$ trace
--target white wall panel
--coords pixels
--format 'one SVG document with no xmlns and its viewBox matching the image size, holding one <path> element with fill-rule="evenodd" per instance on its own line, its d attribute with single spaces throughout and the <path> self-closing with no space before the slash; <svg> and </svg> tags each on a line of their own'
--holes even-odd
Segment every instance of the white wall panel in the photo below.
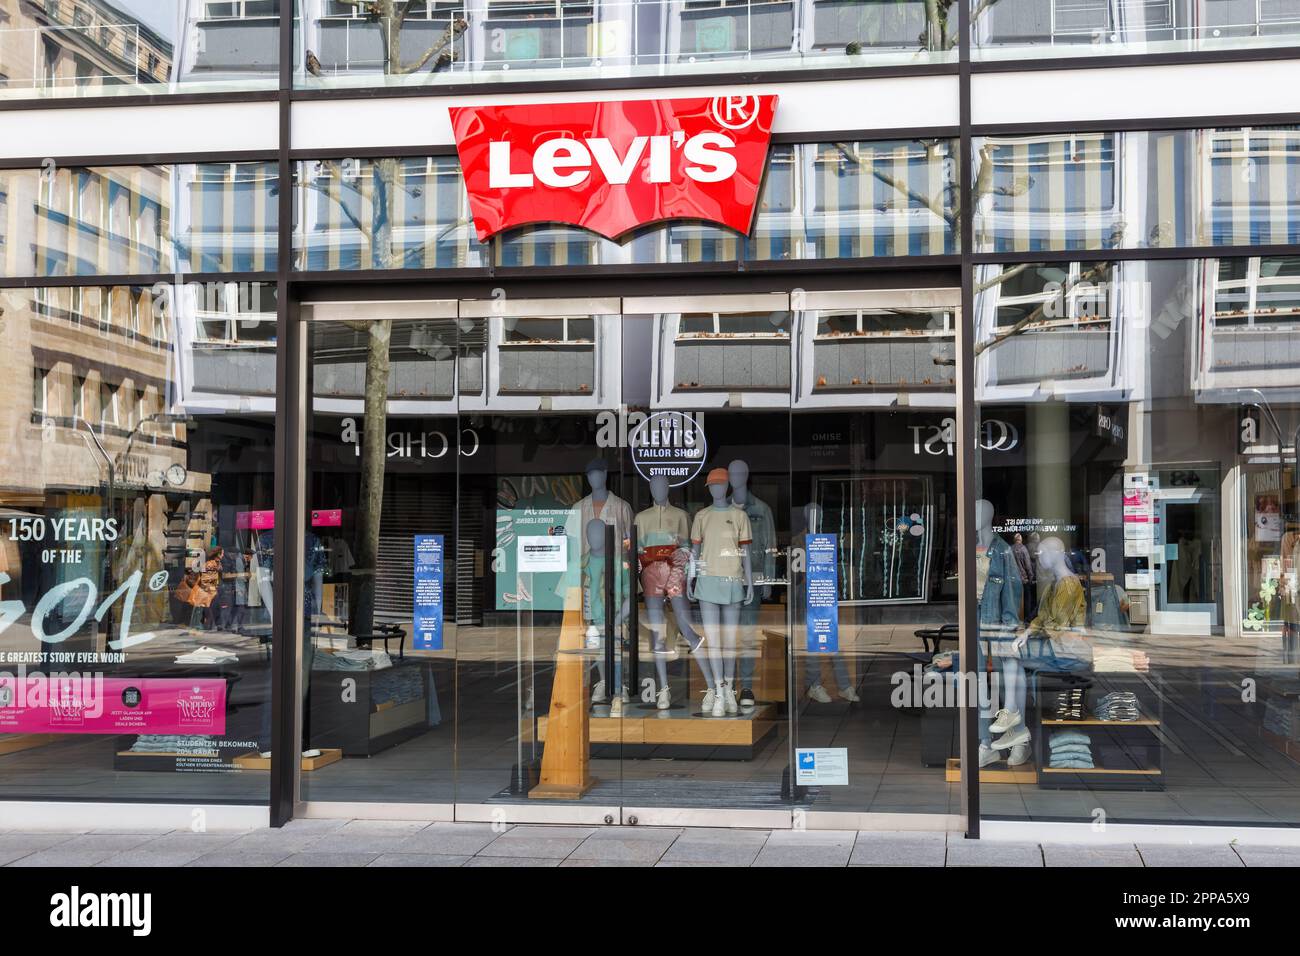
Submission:
<svg viewBox="0 0 1300 956">
<path fill-rule="evenodd" d="M 975 125 L 1126 120 L 1166 117 L 1300 112 L 1300 59 L 1255 62 L 1186 64 L 1158 66 L 979 74 L 972 75 L 972 120 Z"/>
<path fill-rule="evenodd" d="M 957 76 L 920 76 L 863 80 L 852 83 L 821 81 L 797 83 L 767 83 L 745 86 L 711 86 L 595 92 L 543 92 L 519 94 L 484 93 L 480 95 L 430 98 L 406 97 L 379 99 L 295 102 L 293 109 L 293 147 L 297 149 L 338 149 L 395 146 L 449 145 L 453 143 L 448 107 L 538 102 L 551 103 L 714 96 L 748 92 L 780 95 L 774 132 L 791 133 L 843 130 L 955 126 L 959 123 Z"/>
<path fill-rule="evenodd" d="M 185 104 L 133 107 L 65 108 L 0 111 L 0 158 L 28 158 L 204 152 L 216 155 L 244 150 L 276 150 L 278 138 L 278 104 L 271 102 L 225 103 L 198 106 Z"/>
</svg>

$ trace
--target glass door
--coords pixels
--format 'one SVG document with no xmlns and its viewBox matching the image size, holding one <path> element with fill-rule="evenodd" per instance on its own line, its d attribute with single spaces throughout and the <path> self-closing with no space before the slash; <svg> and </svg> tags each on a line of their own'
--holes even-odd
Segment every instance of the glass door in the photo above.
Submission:
<svg viewBox="0 0 1300 956">
<path fill-rule="evenodd" d="M 459 328 L 456 301 L 330 303 L 306 306 L 309 410 L 306 433 L 304 570 L 301 798 L 316 804 L 367 803 L 403 804 L 450 820 L 456 795 L 455 758 L 456 626 L 443 609 L 459 605 L 459 574 L 455 561 L 458 440 L 456 389 Z M 248 516 L 248 535 L 269 541 L 269 513 Z"/>
<path fill-rule="evenodd" d="M 955 392 L 955 344 L 959 299 L 958 289 L 806 292 L 795 296 L 796 371 L 792 383 L 791 578 L 794 696 L 792 726 L 797 805 L 813 812 L 853 813 L 837 826 L 960 826 L 959 708 L 957 701 L 957 502 Z"/>
<path fill-rule="evenodd" d="M 619 300 L 613 298 L 515 300 L 506 297 L 459 302 L 458 401 L 460 438 L 457 557 L 458 817 L 464 819 L 608 823 L 621 821 L 623 717 L 634 707 L 623 656 L 632 590 L 626 549 L 634 511 L 610 423 L 617 421 L 621 405 Z"/>
<path fill-rule="evenodd" d="M 792 509 L 789 448 L 792 320 L 789 294 L 624 298 L 622 328 L 622 407 L 617 427 L 633 518 L 631 550 L 635 557 L 628 667 L 635 700 L 623 716 L 625 820 L 643 823 L 718 822 L 789 826 L 788 734 L 789 614 L 787 563 Z"/>
</svg>

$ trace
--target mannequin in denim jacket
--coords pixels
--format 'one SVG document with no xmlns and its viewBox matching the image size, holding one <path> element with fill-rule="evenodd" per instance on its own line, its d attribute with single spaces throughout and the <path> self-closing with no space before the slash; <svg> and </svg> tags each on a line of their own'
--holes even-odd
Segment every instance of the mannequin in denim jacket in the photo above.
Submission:
<svg viewBox="0 0 1300 956">
<path fill-rule="evenodd" d="M 1022 625 L 1022 582 L 1011 546 L 993 531 L 994 508 L 990 500 L 980 499 L 976 501 L 977 583 L 980 634 L 978 671 L 982 681 L 985 670 L 984 654 L 986 641 L 1011 640 Z M 980 714 L 980 765 L 985 766 L 1001 758 L 993 747 L 994 701 L 990 696 Z M 1027 756 L 1027 751 L 1017 751 L 1016 757 Z"/>
</svg>

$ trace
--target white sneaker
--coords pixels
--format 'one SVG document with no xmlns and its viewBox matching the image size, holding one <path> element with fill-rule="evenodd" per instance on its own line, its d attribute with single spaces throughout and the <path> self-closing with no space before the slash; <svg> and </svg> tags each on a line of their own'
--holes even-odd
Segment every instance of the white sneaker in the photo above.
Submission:
<svg viewBox="0 0 1300 956">
<path fill-rule="evenodd" d="M 839 696 L 844 700 L 850 702 L 860 702 L 861 698 L 852 687 L 844 687 L 839 690 Z"/>
<path fill-rule="evenodd" d="M 707 688 L 703 698 L 701 709 L 703 713 L 710 714 L 713 710 L 716 698 L 715 690 L 711 686 Z"/>
<path fill-rule="evenodd" d="M 1025 763 L 1029 760 L 1030 752 L 1029 744 L 1025 743 L 1012 747 L 1007 759 L 1008 766 L 1017 766 Z"/>
<path fill-rule="evenodd" d="M 628 689 L 625 684 L 621 688 L 619 697 L 624 704 L 630 702 L 630 697 Z"/>
<path fill-rule="evenodd" d="M 998 750 L 1006 750 L 1021 744 L 1028 744 L 1031 737 L 1029 730 L 1023 724 L 1012 729 L 993 741 L 991 746 Z"/>
<path fill-rule="evenodd" d="M 979 768 L 984 768 L 992 764 L 999 762 L 1002 758 L 999 752 L 986 745 L 980 743 L 978 754 L 978 764 Z"/>
<path fill-rule="evenodd" d="M 1004 708 L 999 710 L 995 716 L 994 720 L 989 729 L 992 733 L 1001 734 L 1005 733 L 1018 725 L 1023 721 L 1020 712 L 1009 710 Z"/>
<path fill-rule="evenodd" d="M 737 700 L 733 690 L 729 682 L 723 682 L 723 698 L 724 708 L 727 715 L 733 715 L 737 714 L 739 709 Z"/>
<path fill-rule="evenodd" d="M 812 700 L 821 703 L 828 703 L 832 702 L 832 698 L 822 685 L 819 683 L 813 685 L 807 692 L 808 697 Z"/>
<path fill-rule="evenodd" d="M 715 690 L 711 710 L 711 716 L 717 718 L 726 716 L 724 685 L 720 684 Z"/>
<path fill-rule="evenodd" d="M 605 682 L 600 679 L 592 688 L 590 701 L 593 703 L 603 703 L 606 701 Z"/>
<path fill-rule="evenodd" d="M 622 698 L 615 696 L 610 702 L 610 709 L 609 716 L 612 718 L 621 718 L 623 715 L 623 710 L 624 702 Z"/>
<path fill-rule="evenodd" d="M 658 710 L 667 710 L 671 708 L 671 697 L 669 687 L 665 685 L 658 692 L 656 702 L 656 706 Z"/>
</svg>

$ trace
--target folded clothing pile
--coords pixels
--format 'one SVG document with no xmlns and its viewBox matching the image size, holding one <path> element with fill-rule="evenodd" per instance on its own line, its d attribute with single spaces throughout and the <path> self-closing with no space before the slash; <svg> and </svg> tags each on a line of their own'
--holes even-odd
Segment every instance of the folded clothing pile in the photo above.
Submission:
<svg viewBox="0 0 1300 956">
<path fill-rule="evenodd" d="M 175 663 L 184 664 L 218 664 L 233 663 L 238 661 L 238 656 L 231 651 L 203 646 L 197 649 L 175 657 Z"/>
<path fill-rule="evenodd" d="M 353 650 L 326 651 L 317 655 L 313 663 L 314 668 L 320 670 L 372 671 L 385 669 L 393 666 L 390 656 L 385 651 L 355 649 Z"/>
<path fill-rule="evenodd" d="M 178 753 L 192 755 L 216 755 L 217 749 L 213 737 L 188 735 L 140 735 L 129 749 L 134 753 L 145 753 L 168 754 Z"/>
<path fill-rule="evenodd" d="M 1050 751 L 1049 767 L 1060 769 L 1090 769 L 1094 767 L 1090 739 L 1087 735 L 1074 731 L 1063 731 L 1052 734 L 1049 741 Z"/>
<path fill-rule="evenodd" d="M 1096 717 L 1101 720 L 1112 721 L 1135 721 L 1141 716 L 1136 694 L 1129 692 L 1111 692 L 1102 697 L 1098 702 L 1096 708 Z"/>
<path fill-rule="evenodd" d="M 1093 668 L 1096 673 L 1106 672 L 1143 673 L 1150 671 L 1150 660 L 1145 651 L 1119 647 L 1098 646 L 1093 649 Z"/>
<path fill-rule="evenodd" d="M 1083 719 L 1085 690 L 1077 687 L 1057 692 L 1054 701 L 1055 712 L 1054 719 L 1059 721 L 1070 720 L 1079 720 Z"/>
</svg>

